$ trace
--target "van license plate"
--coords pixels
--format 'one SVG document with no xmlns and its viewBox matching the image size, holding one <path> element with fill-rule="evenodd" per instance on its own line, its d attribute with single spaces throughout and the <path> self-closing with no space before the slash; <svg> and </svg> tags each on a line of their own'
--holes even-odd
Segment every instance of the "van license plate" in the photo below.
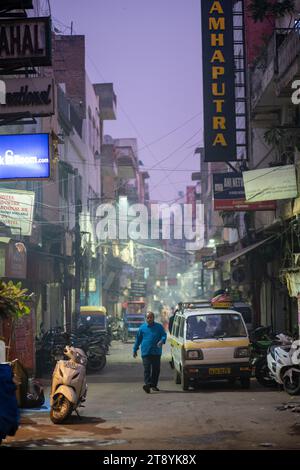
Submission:
<svg viewBox="0 0 300 470">
<path fill-rule="evenodd" d="M 231 372 L 231 368 L 209 368 L 209 375 L 221 375 L 230 374 Z"/>
</svg>

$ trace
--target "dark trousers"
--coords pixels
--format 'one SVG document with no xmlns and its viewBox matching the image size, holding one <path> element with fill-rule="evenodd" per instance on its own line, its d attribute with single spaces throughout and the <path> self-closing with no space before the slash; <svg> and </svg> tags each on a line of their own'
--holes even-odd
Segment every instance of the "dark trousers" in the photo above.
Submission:
<svg viewBox="0 0 300 470">
<path fill-rule="evenodd" d="M 144 369 L 144 379 L 145 385 L 155 386 L 156 387 L 157 386 L 160 372 L 160 366 L 161 356 L 159 355 L 148 355 L 142 357 Z"/>
</svg>

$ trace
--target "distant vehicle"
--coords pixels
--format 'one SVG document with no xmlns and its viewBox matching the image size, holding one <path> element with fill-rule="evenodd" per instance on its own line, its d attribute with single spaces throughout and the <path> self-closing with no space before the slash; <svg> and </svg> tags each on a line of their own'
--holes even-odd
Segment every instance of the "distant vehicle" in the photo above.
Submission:
<svg viewBox="0 0 300 470">
<path fill-rule="evenodd" d="M 139 328 L 145 321 L 146 310 L 146 306 L 144 301 L 128 301 L 124 303 L 122 314 L 123 322 L 123 330 L 122 341 L 125 342 L 131 337 L 135 337 L 136 334 Z"/>
<path fill-rule="evenodd" d="M 106 308 L 103 306 L 81 306 L 80 311 L 79 324 L 84 325 L 88 324 L 90 328 L 91 327 L 100 330 L 107 331 L 107 321 Z"/>
</svg>

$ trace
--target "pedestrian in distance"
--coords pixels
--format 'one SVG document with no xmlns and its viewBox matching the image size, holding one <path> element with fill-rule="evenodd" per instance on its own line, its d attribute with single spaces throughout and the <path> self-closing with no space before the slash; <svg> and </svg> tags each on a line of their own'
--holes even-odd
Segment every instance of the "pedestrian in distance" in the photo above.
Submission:
<svg viewBox="0 0 300 470">
<path fill-rule="evenodd" d="M 165 331 L 162 325 L 154 321 L 154 312 L 148 312 L 146 316 L 146 321 L 139 329 L 137 333 L 133 349 L 133 357 L 136 358 L 140 345 L 141 347 L 141 353 L 144 369 L 144 384 L 143 388 L 146 393 L 150 393 L 151 389 L 155 391 L 159 391 L 157 386 L 160 373 L 160 367 L 162 351 L 162 345 L 165 344 L 167 336 Z"/>
</svg>

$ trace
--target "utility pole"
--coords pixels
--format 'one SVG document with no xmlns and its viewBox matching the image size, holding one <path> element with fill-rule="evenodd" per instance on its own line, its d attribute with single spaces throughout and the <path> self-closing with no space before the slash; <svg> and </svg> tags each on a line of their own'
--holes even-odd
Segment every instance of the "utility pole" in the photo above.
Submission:
<svg viewBox="0 0 300 470">
<path fill-rule="evenodd" d="M 91 233 L 89 232 L 81 232 L 81 234 L 85 234 L 88 235 L 88 243 L 86 244 L 85 257 L 84 255 L 85 263 L 85 268 L 84 272 L 85 280 L 85 305 L 88 306 L 89 304 L 90 291 L 89 290 L 90 279 L 91 263 Z"/>
<path fill-rule="evenodd" d="M 81 238 L 79 218 L 79 214 L 81 213 L 82 209 L 81 195 L 79 191 L 79 178 L 78 171 L 79 170 L 75 169 L 75 248 L 75 285 L 75 328 L 76 330 L 80 314 L 80 305 L 81 283 Z"/>
</svg>

